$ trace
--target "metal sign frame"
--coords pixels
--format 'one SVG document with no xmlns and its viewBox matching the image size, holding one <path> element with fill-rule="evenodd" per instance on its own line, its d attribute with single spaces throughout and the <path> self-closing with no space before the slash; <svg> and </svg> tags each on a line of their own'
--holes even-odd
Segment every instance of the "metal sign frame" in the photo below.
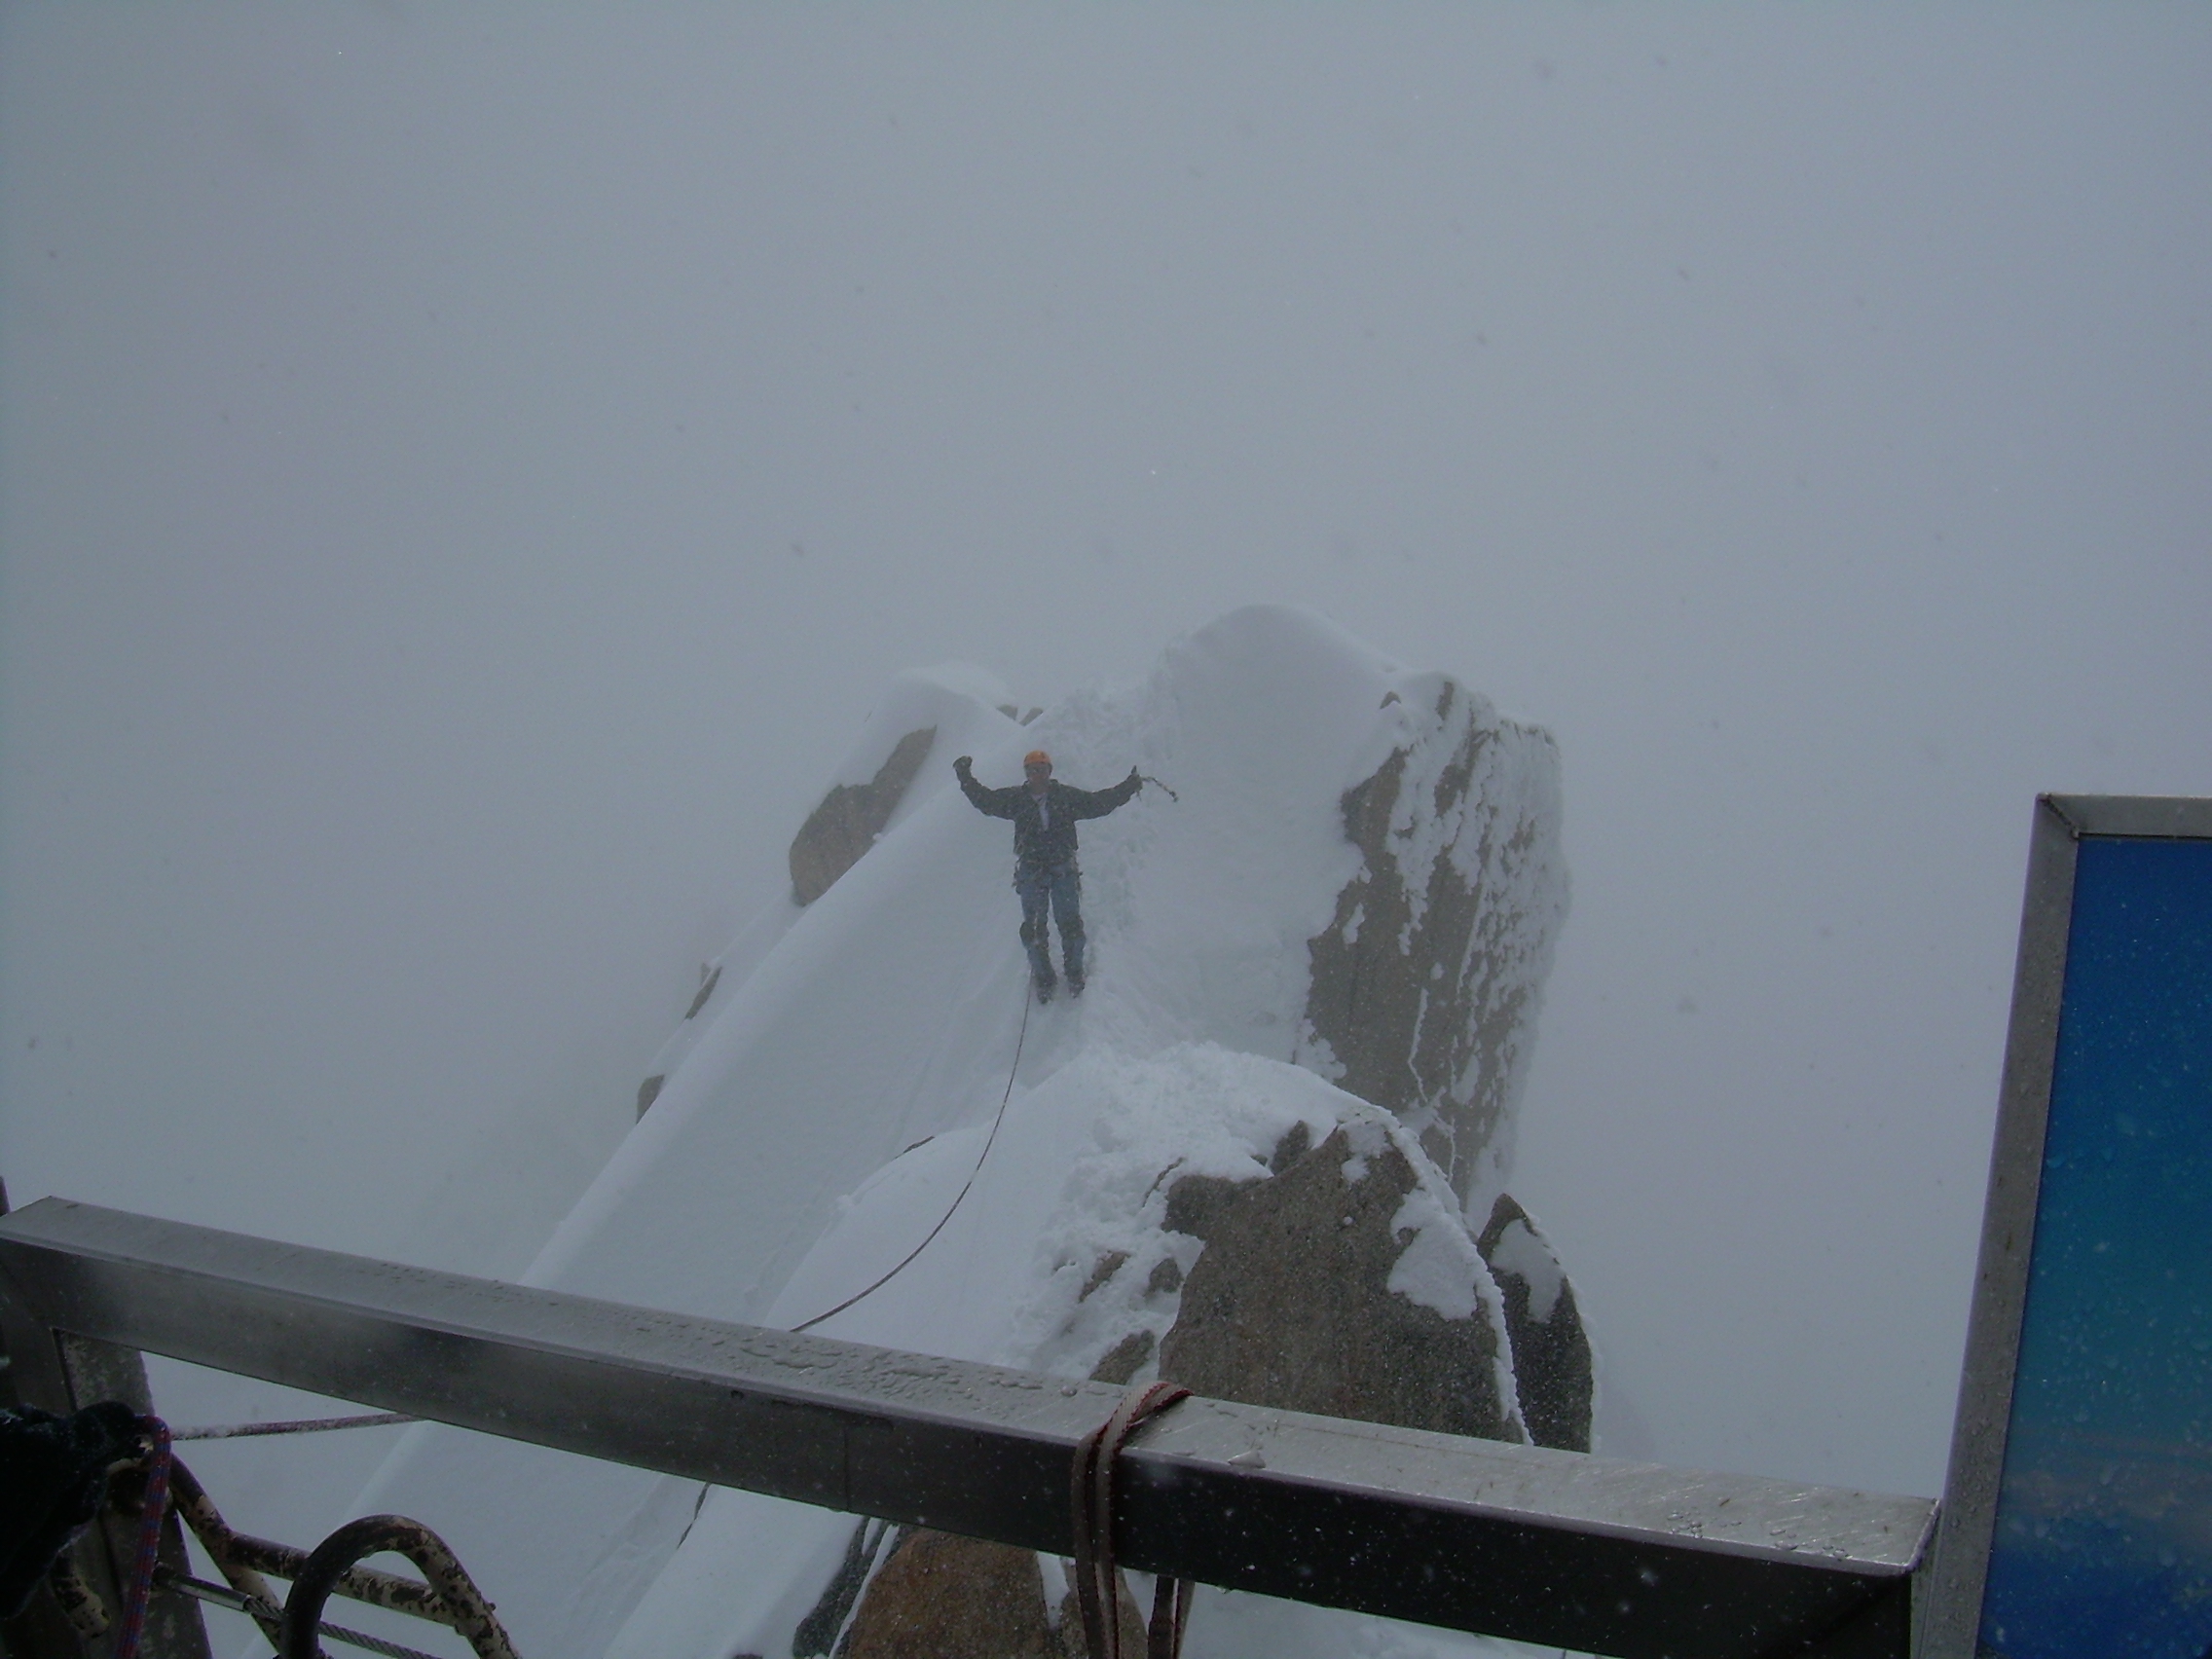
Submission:
<svg viewBox="0 0 2212 1659">
<path fill-rule="evenodd" d="M 2081 842 L 2085 838 L 2212 840 L 2212 800 L 2171 797 L 2044 795 L 2035 810 L 2010 1018 L 1981 1241 L 1951 1455 L 1936 1545 L 1921 1589 L 1913 1652 L 1921 1659 L 1972 1659 L 1976 1649 L 1990 1554 L 1993 1543 L 2031 1269 L 2068 960 Z"/>
</svg>

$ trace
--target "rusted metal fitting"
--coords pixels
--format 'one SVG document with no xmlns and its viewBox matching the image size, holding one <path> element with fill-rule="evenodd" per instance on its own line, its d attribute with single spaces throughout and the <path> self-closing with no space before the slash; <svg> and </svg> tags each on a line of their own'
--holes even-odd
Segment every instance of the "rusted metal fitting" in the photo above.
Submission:
<svg viewBox="0 0 2212 1659">
<path fill-rule="evenodd" d="M 47 1580 L 57 1604 L 80 1638 L 90 1641 L 105 1634 L 112 1624 L 112 1617 L 106 1605 L 79 1574 L 64 1553 L 48 1571 Z"/>
<path fill-rule="evenodd" d="M 384 1515 L 354 1520 L 332 1533 L 307 1558 L 285 1603 L 279 1652 L 283 1659 L 317 1659 L 316 1637 L 323 1606 L 364 1557 L 386 1552 L 402 1553 L 423 1571 L 444 1611 L 438 1618 L 461 1634 L 480 1659 L 517 1659 L 511 1641 L 497 1619 L 492 1603 L 486 1600 L 442 1539 L 424 1525 L 399 1516 Z"/>
<path fill-rule="evenodd" d="M 172 1501 L 233 1589 L 275 1609 L 283 1604 L 262 1574 L 266 1573 L 297 1582 L 311 1560 L 309 1552 L 235 1530 L 228 1526 L 195 1476 L 179 1461 L 172 1466 Z M 333 1589 L 348 1598 L 458 1628 L 457 1618 L 431 1585 L 368 1568 L 351 1567 L 341 1574 Z M 277 1626 L 270 1620 L 264 1630 L 273 1645 L 277 1644 Z"/>
</svg>

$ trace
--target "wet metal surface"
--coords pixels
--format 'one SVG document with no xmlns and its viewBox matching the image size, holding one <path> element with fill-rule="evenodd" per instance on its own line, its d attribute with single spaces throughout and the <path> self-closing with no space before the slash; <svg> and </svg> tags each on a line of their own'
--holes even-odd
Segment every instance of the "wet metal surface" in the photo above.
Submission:
<svg viewBox="0 0 2212 1659">
<path fill-rule="evenodd" d="M 676 1475 L 1061 1554 L 1071 1547 L 1068 1473 L 1078 1440 L 1115 1409 L 1120 1388 L 685 1316 L 286 1245 L 50 1198 L 0 1219 L 0 1290 L 11 1325 L 64 1329 L 347 1400 Z M 1221 1585 L 1633 1659 L 1797 1653 L 1903 1655 L 1910 1582 L 1933 1522 L 1932 1502 L 1657 1466 L 1192 1398 L 1148 1426 L 1126 1457 L 1116 1552 L 1127 1566 Z"/>
<path fill-rule="evenodd" d="M 2083 840 L 2212 841 L 2212 800 L 2184 797 L 2045 795 L 2036 804 L 1998 1118 L 1942 1520 L 1920 1589 L 1916 1652 L 1930 1659 L 1971 1659 L 1975 1651 L 2004 1474 L 2045 1169 L 2046 1144 L 2072 943 L 2078 868 Z"/>
</svg>

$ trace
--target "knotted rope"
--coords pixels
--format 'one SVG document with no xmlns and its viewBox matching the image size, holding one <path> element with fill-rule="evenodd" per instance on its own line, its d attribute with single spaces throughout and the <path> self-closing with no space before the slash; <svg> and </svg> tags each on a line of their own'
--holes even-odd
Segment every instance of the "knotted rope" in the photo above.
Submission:
<svg viewBox="0 0 2212 1659">
<path fill-rule="evenodd" d="M 1073 1463 L 1072 1497 L 1077 1591 L 1089 1659 L 1122 1659 L 1119 1578 L 1113 1544 L 1114 1470 L 1120 1454 L 1141 1424 L 1189 1395 L 1188 1387 L 1159 1381 L 1131 1388 L 1105 1422 L 1079 1441 Z M 1157 1581 L 1147 1642 L 1147 1659 L 1178 1659 L 1190 1609 L 1192 1581 L 1161 1576 Z"/>
</svg>

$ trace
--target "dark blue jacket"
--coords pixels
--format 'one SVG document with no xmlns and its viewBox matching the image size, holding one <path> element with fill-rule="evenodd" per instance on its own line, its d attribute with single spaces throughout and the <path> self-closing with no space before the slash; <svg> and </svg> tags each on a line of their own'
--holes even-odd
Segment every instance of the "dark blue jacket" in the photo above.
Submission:
<svg viewBox="0 0 2212 1659">
<path fill-rule="evenodd" d="M 1129 801 L 1141 789 L 1141 778 L 1133 767 L 1126 780 L 1101 791 L 1083 791 L 1054 780 L 1049 782 L 1041 801 L 1024 784 L 994 790 L 978 784 L 970 771 L 958 774 L 961 788 L 977 810 L 989 816 L 1014 820 L 1017 875 L 1074 865 L 1078 843 L 1076 825 L 1078 821 L 1105 816 Z"/>
</svg>

